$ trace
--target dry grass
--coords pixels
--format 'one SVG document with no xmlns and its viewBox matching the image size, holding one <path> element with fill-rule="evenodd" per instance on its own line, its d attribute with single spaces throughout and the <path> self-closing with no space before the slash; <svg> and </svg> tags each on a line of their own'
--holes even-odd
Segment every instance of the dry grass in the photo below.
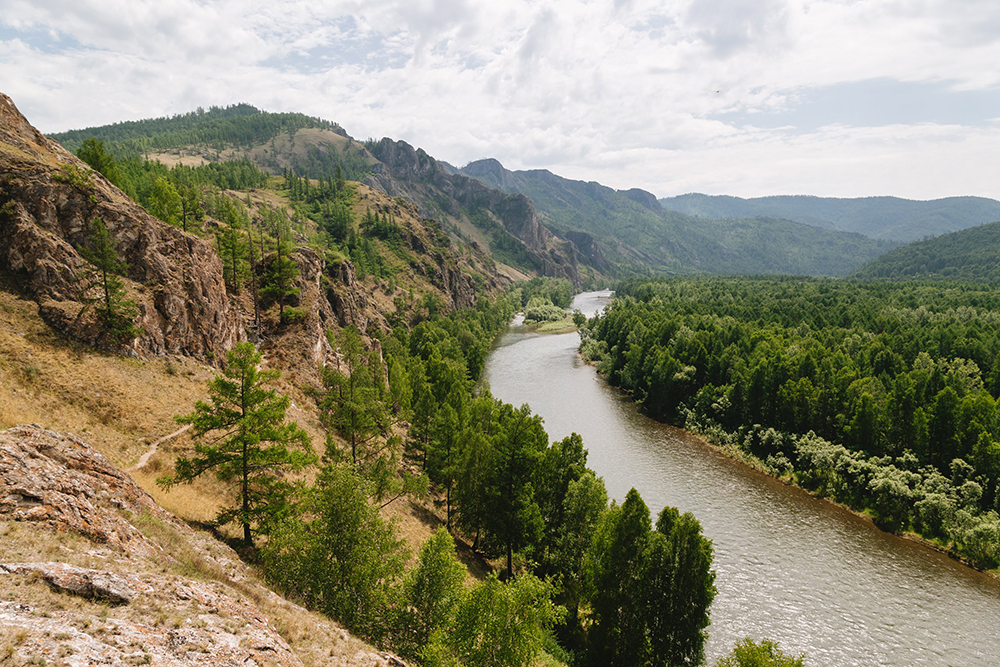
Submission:
<svg viewBox="0 0 1000 667">
<path fill-rule="evenodd" d="M 120 467 L 128 467 L 145 451 L 149 443 L 175 430 L 174 415 L 191 411 L 196 400 L 205 398 L 205 381 L 212 376 L 212 370 L 189 359 L 159 359 L 143 361 L 100 353 L 55 333 L 38 317 L 36 304 L 16 294 L 0 279 L 0 428 L 26 423 L 36 423 L 48 428 L 77 433 Z"/>
</svg>

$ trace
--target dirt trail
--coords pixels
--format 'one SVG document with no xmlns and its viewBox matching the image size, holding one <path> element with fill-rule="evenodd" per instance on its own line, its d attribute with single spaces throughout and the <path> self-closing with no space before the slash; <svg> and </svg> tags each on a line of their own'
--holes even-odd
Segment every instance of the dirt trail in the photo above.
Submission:
<svg viewBox="0 0 1000 667">
<path fill-rule="evenodd" d="M 191 428 L 192 424 L 187 424 L 172 433 L 162 437 L 150 444 L 149 448 L 139 459 L 136 465 L 128 469 L 131 470 L 136 470 L 140 469 L 146 465 L 151 457 L 151 456 L 155 454 L 159 445 L 160 444 L 181 434 Z"/>
</svg>

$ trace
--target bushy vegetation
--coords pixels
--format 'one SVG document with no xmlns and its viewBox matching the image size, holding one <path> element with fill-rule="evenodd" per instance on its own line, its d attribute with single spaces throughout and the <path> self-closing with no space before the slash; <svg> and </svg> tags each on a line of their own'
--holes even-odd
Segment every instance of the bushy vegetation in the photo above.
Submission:
<svg viewBox="0 0 1000 667">
<path fill-rule="evenodd" d="M 855 272 L 853 276 L 858 278 L 900 280 L 938 280 L 983 283 L 1000 283 L 1000 262 L 996 261 L 1000 253 L 1000 222 L 994 222 L 933 238 L 912 243 L 894 250 L 878 258 Z"/>
<path fill-rule="evenodd" d="M 888 530 L 913 530 L 943 543 L 981 567 L 995 568 L 1000 560 L 1000 523 L 997 487 L 1000 476 L 1000 417 L 995 400 L 1000 390 L 1000 295 L 976 285 L 896 284 L 800 279 L 731 279 L 636 281 L 623 283 L 606 315 L 592 321 L 582 351 L 596 360 L 611 382 L 627 389 L 655 416 L 695 428 L 761 462 L 773 472 L 870 514 Z"/>
</svg>

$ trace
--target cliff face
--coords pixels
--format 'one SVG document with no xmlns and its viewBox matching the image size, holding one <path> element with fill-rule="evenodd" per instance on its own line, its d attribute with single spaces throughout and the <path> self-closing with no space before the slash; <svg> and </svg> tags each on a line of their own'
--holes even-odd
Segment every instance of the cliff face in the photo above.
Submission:
<svg viewBox="0 0 1000 667">
<path fill-rule="evenodd" d="M 218 358 L 244 336 L 241 318 L 226 296 L 220 260 L 210 244 L 153 218 L 98 173 L 30 125 L 6 95 L 0 95 L 0 269 L 13 273 L 22 289 L 39 303 L 41 313 L 51 325 L 66 334 L 93 344 L 99 342 L 99 330 L 92 311 L 84 311 L 79 292 L 80 278 L 86 263 L 75 248 L 87 243 L 89 226 L 96 217 L 103 220 L 114 240 L 120 257 L 129 264 L 127 290 L 139 309 L 138 325 L 144 332 L 129 346 L 136 355 L 182 354 Z"/>
<path fill-rule="evenodd" d="M 7 592 L 0 604 L 0 635 L 9 647 L 3 664 L 58 664 L 79 665 L 124 664 L 244 666 L 248 664 L 302 666 L 301 652 L 322 649 L 309 663 L 364 667 L 402 664 L 393 656 L 379 653 L 353 638 L 335 624 L 281 598 L 262 585 L 231 549 L 204 533 L 197 533 L 158 506 L 129 476 L 75 436 L 28 425 L 0 431 L 0 580 Z M 302 627 L 304 637 L 292 631 Z"/>
<path fill-rule="evenodd" d="M 421 149 L 415 149 L 405 142 L 384 138 L 373 148 L 373 155 L 381 164 L 377 165 L 367 184 L 392 196 L 404 196 L 420 205 L 429 218 L 433 207 L 456 219 L 469 211 L 484 212 L 524 245 L 528 255 L 542 275 L 567 278 L 579 286 L 580 278 L 575 249 L 571 242 L 557 237 L 541 224 L 531 200 L 520 194 L 510 194 L 488 187 L 478 180 L 464 175 L 451 173 Z"/>
</svg>

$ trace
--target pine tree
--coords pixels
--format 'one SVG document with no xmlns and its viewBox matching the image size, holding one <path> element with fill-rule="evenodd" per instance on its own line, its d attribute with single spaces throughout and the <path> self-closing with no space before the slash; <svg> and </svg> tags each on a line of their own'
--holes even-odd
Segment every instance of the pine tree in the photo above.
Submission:
<svg viewBox="0 0 1000 667">
<path fill-rule="evenodd" d="M 275 300 L 279 306 L 279 318 L 283 320 L 285 316 L 285 307 L 287 299 L 298 294 L 300 290 L 294 286 L 294 281 L 299 276 L 298 264 L 289 257 L 293 248 L 290 238 L 290 233 L 287 220 L 271 208 L 265 214 L 274 225 L 276 230 L 275 254 L 271 259 L 263 279 L 263 287 L 261 291 L 264 295 Z"/>
<path fill-rule="evenodd" d="M 192 424 L 196 444 L 194 457 L 182 456 L 177 459 L 173 475 L 162 477 L 157 482 L 167 488 L 181 482 L 191 482 L 205 472 L 214 471 L 218 479 L 235 486 L 238 504 L 220 510 L 217 520 L 222 524 L 234 521 L 242 525 L 244 544 L 253 547 L 253 533 L 265 531 L 288 510 L 288 499 L 293 486 L 284 476 L 287 471 L 300 469 L 314 461 L 308 434 L 293 422 L 286 422 L 286 413 L 291 400 L 264 386 L 280 377 L 280 370 L 260 371 L 257 367 L 262 358 L 251 343 L 241 343 L 227 353 L 225 373 L 209 382 L 210 403 L 197 402 L 193 413 L 177 417 L 177 422 Z"/>
<path fill-rule="evenodd" d="M 103 336 L 114 345 L 126 344 L 141 334 L 142 330 L 134 326 L 138 311 L 135 302 L 127 298 L 124 282 L 120 276 L 128 270 L 128 264 L 118 258 L 116 245 L 106 226 L 100 218 L 95 218 L 90 225 L 89 246 L 78 247 L 79 252 L 93 267 L 89 276 L 84 278 L 84 287 L 82 291 L 84 296 L 96 287 L 101 295 L 95 299 L 83 296 L 85 306 L 94 303 Z"/>
</svg>

